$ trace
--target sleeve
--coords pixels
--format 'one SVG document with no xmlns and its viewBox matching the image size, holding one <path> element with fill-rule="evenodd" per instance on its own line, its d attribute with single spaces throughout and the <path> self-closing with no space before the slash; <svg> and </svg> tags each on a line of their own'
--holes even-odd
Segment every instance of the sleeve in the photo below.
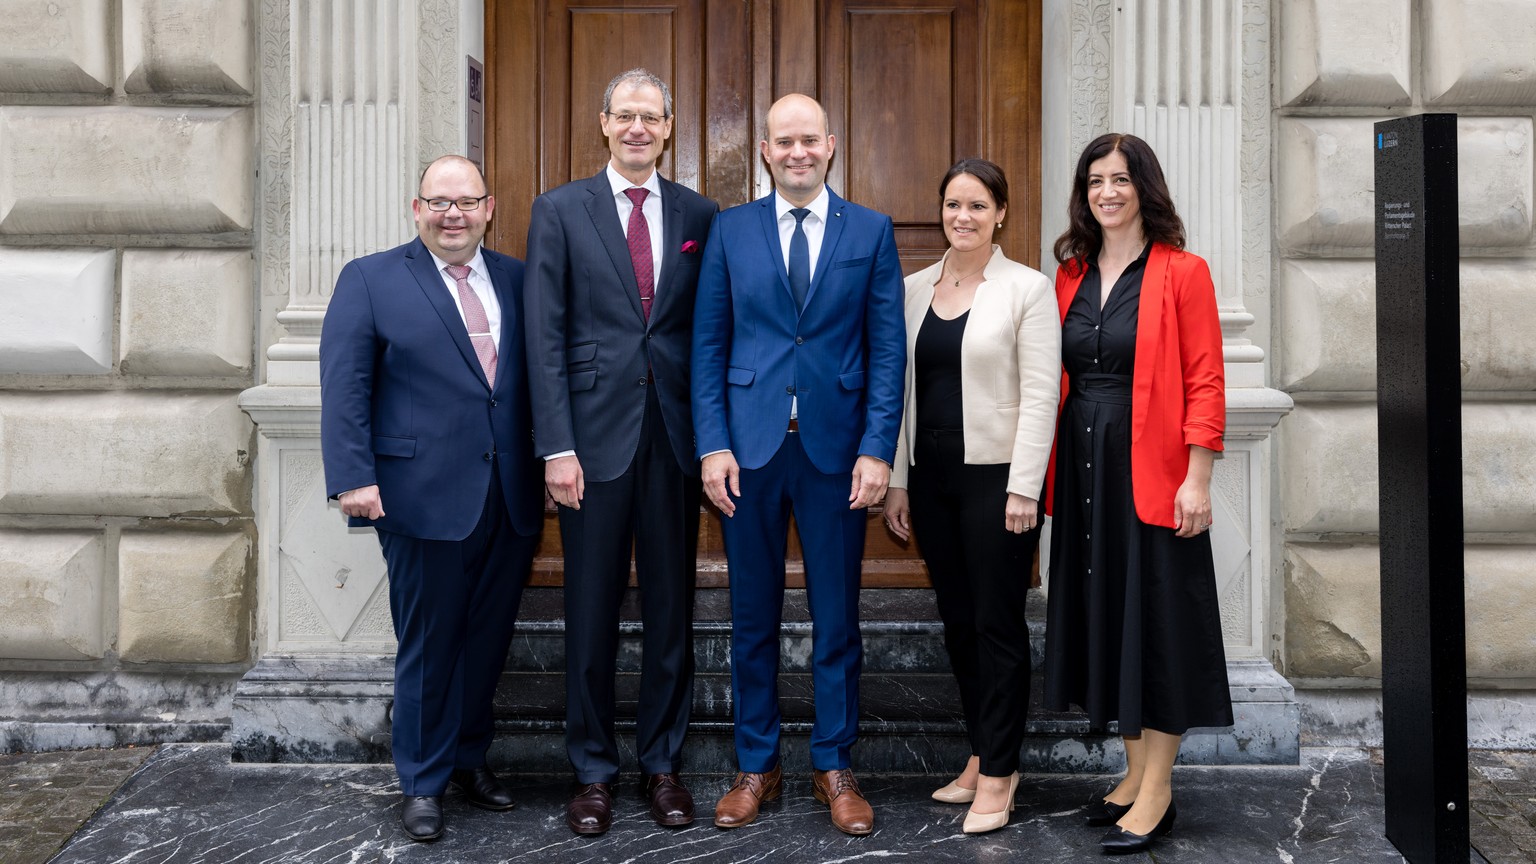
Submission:
<svg viewBox="0 0 1536 864">
<path fill-rule="evenodd" d="M 541 458 L 564 452 L 574 452 L 575 445 L 565 353 L 568 301 L 568 244 L 563 224 L 553 202 L 546 196 L 540 196 L 533 201 L 528 238 L 524 286 L 525 330 L 534 431 L 535 455 Z"/>
<path fill-rule="evenodd" d="M 1222 337 L 1215 291 L 1207 263 L 1199 257 L 1186 253 L 1187 259 L 1194 265 L 1181 269 L 1181 277 L 1173 287 L 1184 388 L 1185 412 L 1183 427 L 1184 443 L 1222 451 L 1226 410 Z"/>
<path fill-rule="evenodd" d="M 704 251 L 696 290 L 691 357 L 691 401 L 697 457 L 732 449 L 727 421 L 726 386 L 726 369 L 729 356 L 733 317 L 730 277 L 725 256 L 720 214 L 716 213 L 713 219 Z"/>
<path fill-rule="evenodd" d="M 369 290 L 364 273 L 356 260 L 343 267 L 324 318 L 319 348 L 321 396 L 321 446 L 327 498 L 334 498 L 344 492 L 377 483 L 372 448 L 371 425 L 377 334 Z"/>
<path fill-rule="evenodd" d="M 890 218 L 882 216 L 882 234 L 871 275 L 869 290 L 866 297 L 865 326 L 868 356 L 866 382 L 866 427 L 857 452 L 861 455 L 869 455 L 894 465 L 903 405 L 907 348 L 904 300 L 905 288 Z"/>
<path fill-rule="evenodd" d="M 1032 274 L 1024 290 L 1024 308 L 1018 324 L 1015 346 L 1019 375 L 1019 408 L 1006 491 L 1034 499 L 1043 494 L 1047 464 L 1051 455 L 1060 394 L 1061 332 L 1059 311 L 1054 292 L 1044 274 Z"/>
</svg>

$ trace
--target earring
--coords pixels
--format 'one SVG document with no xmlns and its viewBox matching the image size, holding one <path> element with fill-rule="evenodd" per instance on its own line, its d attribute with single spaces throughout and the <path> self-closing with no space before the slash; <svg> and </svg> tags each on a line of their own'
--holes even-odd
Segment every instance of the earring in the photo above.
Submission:
<svg viewBox="0 0 1536 864">
<path fill-rule="evenodd" d="M 999 229 L 1003 226 L 1003 223 L 1000 221 L 996 223 L 996 228 Z"/>
</svg>

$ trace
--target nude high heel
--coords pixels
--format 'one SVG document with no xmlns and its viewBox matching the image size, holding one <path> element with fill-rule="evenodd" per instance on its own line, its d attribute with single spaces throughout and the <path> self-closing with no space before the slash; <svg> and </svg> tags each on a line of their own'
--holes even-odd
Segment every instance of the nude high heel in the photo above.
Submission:
<svg viewBox="0 0 1536 864">
<path fill-rule="evenodd" d="M 952 781 L 945 786 L 933 792 L 931 796 L 934 800 L 946 803 L 957 804 L 969 804 L 975 799 L 976 789 L 970 789 L 960 786 L 957 780 Z"/>
<path fill-rule="evenodd" d="M 1007 825 L 1009 817 L 1015 806 L 1015 796 L 1019 778 L 1018 772 L 1014 772 L 1010 777 L 1007 803 L 1007 807 L 1000 811 L 993 813 L 979 813 L 973 809 L 968 812 L 962 828 L 963 833 L 970 834 L 984 833 L 1000 829 Z"/>
</svg>

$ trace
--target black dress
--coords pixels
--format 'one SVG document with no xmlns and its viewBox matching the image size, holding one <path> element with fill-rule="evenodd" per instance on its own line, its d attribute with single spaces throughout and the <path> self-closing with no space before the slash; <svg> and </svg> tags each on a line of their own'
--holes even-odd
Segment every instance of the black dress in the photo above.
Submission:
<svg viewBox="0 0 1536 864">
<path fill-rule="evenodd" d="M 1067 710 L 1069 702 L 1085 709 L 1095 730 L 1118 720 L 1120 735 L 1138 735 L 1143 727 L 1178 735 L 1193 727 L 1219 727 L 1233 724 L 1209 533 L 1179 539 L 1172 528 L 1145 524 L 1136 515 L 1131 482 L 1131 389 L 1141 286 L 1149 245 L 1118 279 L 1101 311 L 1101 278 L 1096 265 L 1089 268 L 1062 324 L 1063 361 L 1071 384 L 1058 429 L 1045 664 L 1045 703 L 1049 710 Z M 1171 418 L 1150 417 L 1148 422 L 1179 422 Z"/>
</svg>

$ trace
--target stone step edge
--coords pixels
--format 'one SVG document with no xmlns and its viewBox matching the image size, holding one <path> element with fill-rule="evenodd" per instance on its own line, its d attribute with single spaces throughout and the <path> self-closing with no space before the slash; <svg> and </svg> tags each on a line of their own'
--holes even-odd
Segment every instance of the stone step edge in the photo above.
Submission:
<svg viewBox="0 0 1536 864">
<path fill-rule="evenodd" d="M 919 636 L 942 635 L 944 628 L 943 622 L 938 620 L 882 620 L 860 621 L 860 632 L 865 635 L 912 635 Z M 530 621 L 518 620 L 515 625 L 515 635 L 562 634 L 566 628 L 565 619 L 540 619 Z M 693 622 L 694 635 L 729 636 L 734 628 L 729 620 L 704 620 Z M 810 636 L 813 631 L 813 621 L 785 621 L 780 624 L 780 635 Z M 618 632 L 622 636 L 643 634 L 642 621 L 627 619 L 619 621 Z M 1043 637 L 1045 622 L 1030 620 L 1028 624 L 1032 638 Z"/>
<path fill-rule="evenodd" d="M 960 721 L 938 720 L 888 720 L 860 719 L 859 736 L 943 736 L 965 737 L 964 725 Z M 1086 720 L 1038 720 L 1030 717 L 1026 725 L 1026 738 L 1060 738 L 1098 740 L 1119 737 L 1108 733 L 1098 733 L 1090 731 Z M 564 734 L 565 725 L 563 719 L 516 717 L 495 719 L 494 735 L 511 735 Z M 697 720 L 689 722 L 688 735 L 729 736 L 734 735 L 734 723 L 720 720 Z M 781 720 L 781 735 L 810 736 L 814 724 L 811 720 Z M 637 723 L 631 719 L 616 719 L 615 732 L 633 736 Z"/>
</svg>

